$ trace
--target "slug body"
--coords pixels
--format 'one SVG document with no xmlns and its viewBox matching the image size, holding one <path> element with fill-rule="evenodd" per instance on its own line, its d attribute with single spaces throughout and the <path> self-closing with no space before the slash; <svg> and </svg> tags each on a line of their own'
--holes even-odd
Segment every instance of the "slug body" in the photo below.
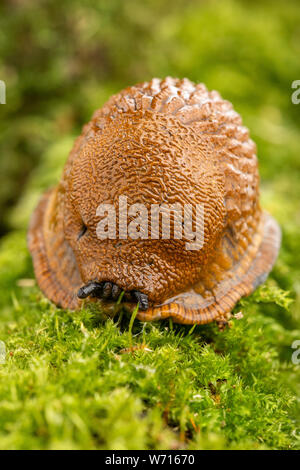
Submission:
<svg viewBox="0 0 300 470">
<path fill-rule="evenodd" d="M 139 301 L 138 319 L 146 321 L 170 317 L 176 322 L 189 324 L 226 321 L 236 302 L 243 296 L 249 294 L 265 280 L 275 261 L 280 246 L 280 230 L 275 220 L 261 209 L 259 203 L 259 179 L 255 146 L 241 120 L 228 101 L 223 100 L 216 91 L 209 92 L 203 84 L 195 84 L 186 79 L 167 78 L 163 80 L 157 79 L 128 88 L 111 98 L 101 109 L 97 110 L 76 141 L 67 161 L 60 183 L 43 196 L 31 219 L 28 238 L 38 284 L 48 298 L 63 308 L 79 309 L 83 299 L 100 302 L 104 307 L 113 305 L 124 290 L 123 302 L 130 306 Z M 163 237 L 161 231 L 154 236 L 124 237 L 121 231 L 121 219 L 124 215 L 119 206 L 126 196 L 126 209 L 138 204 L 147 209 L 147 223 L 150 228 L 152 207 L 163 208 L 163 204 L 193 207 L 197 205 L 203 209 L 203 236 L 201 248 L 190 250 L 186 248 L 187 239 L 183 236 L 180 240 L 172 229 L 168 237 Z M 99 206 L 116 208 L 114 221 L 115 238 L 99 239 L 98 228 L 104 214 L 99 212 Z M 129 222 L 134 219 L 127 212 Z"/>
</svg>

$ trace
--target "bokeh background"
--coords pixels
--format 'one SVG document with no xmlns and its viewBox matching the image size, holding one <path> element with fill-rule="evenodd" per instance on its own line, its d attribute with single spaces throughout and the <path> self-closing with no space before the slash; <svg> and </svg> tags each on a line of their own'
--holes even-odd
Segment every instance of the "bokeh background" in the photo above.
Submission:
<svg viewBox="0 0 300 470">
<path fill-rule="evenodd" d="M 57 182 L 75 137 L 79 134 L 82 126 L 110 95 L 134 83 L 168 75 L 205 83 L 209 89 L 217 89 L 239 112 L 257 144 L 261 178 L 262 205 L 278 219 L 283 229 L 283 246 L 271 280 L 275 286 L 288 294 L 293 301 L 290 313 L 283 313 L 284 295 L 276 300 L 276 291 L 267 294 L 264 312 L 274 318 L 274 331 L 268 341 L 273 342 L 284 369 L 290 363 L 291 341 L 298 338 L 297 327 L 300 317 L 300 239 L 300 177 L 300 106 L 292 103 L 292 82 L 300 77 L 300 0 L 280 2 L 265 0 L 210 0 L 125 0 L 63 0 L 0 0 L 0 79 L 5 81 L 7 89 L 6 104 L 0 106 L 0 233 L 3 238 L 1 286 L 1 314 L 5 320 L 18 311 L 19 286 L 11 301 L 11 292 L 18 276 L 32 276 L 32 268 L 18 268 L 18 250 L 9 237 L 26 230 L 29 217 L 42 191 Z M 8 446 L 33 446 L 37 441 L 42 448 L 43 436 L 35 441 L 23 439 L 17 431 L 15 441 L 2 441 Z M 286 375 L 295 396 L 297 391 L 295 370 Z M 277 442 L 274 437 L 273 446 L 289 446 L 287 438 Z M 212 447 L 214 442 L 206 438 L 202 446 Z M 26 248 L 20 248 L 20 264 L 23 259 Z M 278 308 L 272 308 L 272 301 L 277 302 Z"/>
</svg>

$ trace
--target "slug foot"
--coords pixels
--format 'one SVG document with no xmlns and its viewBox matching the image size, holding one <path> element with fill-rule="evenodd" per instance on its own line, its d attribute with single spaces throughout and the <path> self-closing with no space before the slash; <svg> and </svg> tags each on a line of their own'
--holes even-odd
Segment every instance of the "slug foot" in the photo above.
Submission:
<svg viewBox="0 0 300 470">
<path fill-rule="evenodd" d="M 97 298 L 105 300 L 110 300 L 117 301 L 122 293 L 122 289 L 116 284 L 112 282 L 108 281 L 101 282 L 95 281 L 91 281 L 84 285 L 78 290 L 77 295 L 79 299 L 84 299 L 88 297 Z M 134 290 L 129 292 L 125 292 L 124 295 L 125 300 L 130 301 L 135 301 L 139 303 L 140 310 L 147 310 L 149 306 L 148 297 L 147 295 L 138 291 Z"/>
</svg>

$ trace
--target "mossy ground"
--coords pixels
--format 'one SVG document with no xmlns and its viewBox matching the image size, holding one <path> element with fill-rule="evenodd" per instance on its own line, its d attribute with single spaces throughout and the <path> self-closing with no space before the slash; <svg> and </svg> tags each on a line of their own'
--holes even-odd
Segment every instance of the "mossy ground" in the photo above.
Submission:
<svg viewBox="0 0 300 470">
<path fill-rule="evenodd" d="M 2 288 L 0 338 L 6 343 L 8 361 L 0 366 L 0 447 L 6 449 L 50 448 L 93 449 L 210 449 L 219 448 L 234 449 L 295 448 L 299 444 L 297 432 L 297 388 L 299 377 L 299 367 L 291 362 L 291 343 L 300 337 L 296 315 L 291 305 L 290 296 L 272 278 L 250 298 L 242 300 L 234 311 L 242 311 L 244 318 L 232 320 L 231 327 L 220 333 L 214 325 L 191 327 L 184 327 L 167 322 L 153 323 L 130 322 L 130 318 L 120 316 L 107 320 L 97 309 L 87 308 L 75 313 L 58 309 L 45 299 L 36 287 L 26 286 L 24 279 L 33 279 L 31 263 L 26 246 L 24 231 L 6 237 L 2 242 L 0 254 L 1 282 Z M 278 267 L 274 275 L 283 275 Z"/>
<path fill-rule="evenodd" d="M 0 339 L 6 346 L 6 362 L 0 365 L 0 449 L 6 449 L 265 449 L 299 449 L 299 391 L 300 366 L 292 363 L 292 343 L 300 338 L 300 226 L 299 153 L 300 107 L 291 103 L 291 82 L 300 78 L 299 5 L 295 2 L 253 2 L 222 1 L 216 2 L 181 2 L 171 11 L 168 2 L 154 0 L 118 2 L 67 2 L 50 1 L 45 10 L 35 2 L 11 6 L 8 1 L 3 1 L 0 22 L 1 77 L 9 83 L 7 104 L 1 108 L 4 118 L 1 122 L 1 175 L 6 175 L 1 186 L 0 207 L 6 206 L 2 228 L 7 233 L 0 242 Z M 280 255 L 271 276 L 254 294 L 237 305 L 233 313 L 242 312 L 243 318 L 232 320 L 231 327 L 221 332 L 213 325 L 191 328 L 164 322 L 144 324 L 125 315 L 106 320 L 98 310 L 87 308 L 75 313 L 55 308 L 32 283 L 34 277 L 31 260 L 26 245 L 26 230 L 29 216 L 42 190 L 57 182 L 74 137 L 80 127 L 111 93 L 135 82 L 168 74 L 205 82 L 210 89 L 215 88 L 233 102 L 258 145 L 263 206 L 280 222 L 283 233 Z"/>
</svg>

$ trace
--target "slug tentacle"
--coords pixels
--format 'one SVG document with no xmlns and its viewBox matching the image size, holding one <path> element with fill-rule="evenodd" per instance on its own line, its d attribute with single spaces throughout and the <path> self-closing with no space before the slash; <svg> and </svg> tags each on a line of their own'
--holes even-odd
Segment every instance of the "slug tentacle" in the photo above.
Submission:
<svg viewBox="0 0 300 470">
<path fill-rule="evenodd" d="M 109 299 L 111 297 L 112 289 L 113 284 L 110 282 L 105 282 L 103 286 L 103 290 L 102 297 L 104 299 Z"/>
<path fill-rule="evenodd" d="M 103 289 L 103 287 L 101 283 L 94 281 L 92 281 L 87 284 L 79 289 L 77 293 L 78 298 L 83 299 L 87 298 L 88 296 L 95 297 L 100 297 Z"/>
<path fill-rule="evenodd" d="M 116 284 L 109 281 L 102 282 L 94 281 L 90 281 L 85 285 L 80 288 L 77 293 L 78 298 L 83 299 L 89 297 L 94 297 L 105 300 L 112 300 L 117 301 L 122 291 L 122 289 Z M 141 310 L 148 310 L 149 306 L 148 296 L 145 294 L 138 291 L 134 291 L 130 292 L 126 292 L 125 298 L 130 301 L 134 301 L 138 302 Z"/>
<path fill-rule="evenodd" d="M 117 301 L 122 291 L 122 290 L 118 285 L 114 284 L 113 285 L 111 293 L 111 296 L 113 300 Z"/>
<path fill-rule="evenodd" d="M 133 291 L 133 295 L 135 299 L 139 302 L 140 309 L 143 310 L 147 310 L 149 307 L 148 296 L 145 294 L 138 291 Z"/>
</svg>

